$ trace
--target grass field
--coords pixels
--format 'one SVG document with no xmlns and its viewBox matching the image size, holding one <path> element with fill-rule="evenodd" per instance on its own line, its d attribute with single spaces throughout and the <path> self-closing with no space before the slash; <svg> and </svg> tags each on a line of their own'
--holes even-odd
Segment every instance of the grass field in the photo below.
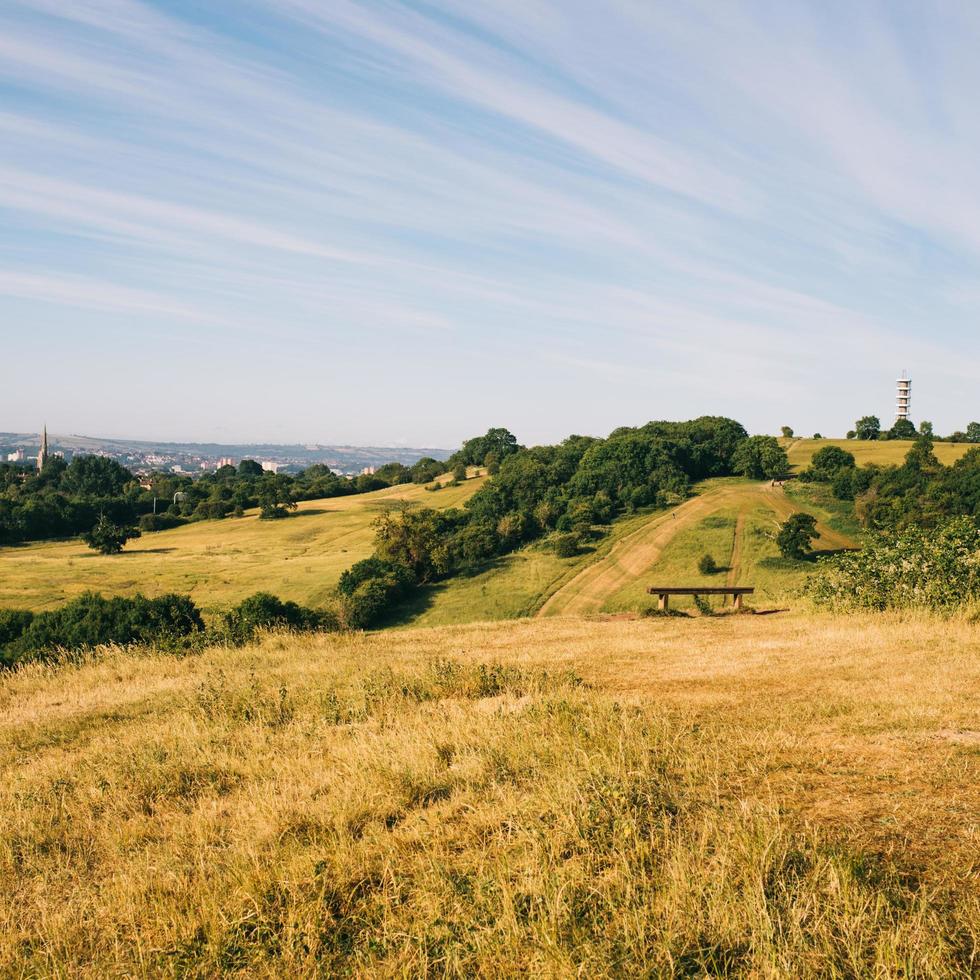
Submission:
<svg viewBox="0 0 980 980">
<path fill-rule="evenodd" d="M 980 627 L 915 618 L 787 616 L 603 622 L 557 618 L 367 635 L 266 638 L 260 647 L 210 650 L 193 657 L 111 651 L 74 666 L 35 666 L 0 677 L 0 976 L 549 976 L 968 977 L 980 969 Z"/>
<path fill-rule="evenodd" d="M 906 440 L 880 441 L 833 439 L 794 439 L 780 439 L 786 449 L 790 463 L 795 470 L 805 469 L 816 452 L 827 446 L 836 446 L 844 449 L 854 455 L 857 465 L 861 466 L 870 464 L 887 465 L 902 465 L 907 453 L 914 443 Z M 969 444 L 936 442 L 933 449 L 937 457 L 944 465 L 949 465 L 965 455 L 973 446 Z"/>
<path fill-rule="evenodd" d="M 100 556 L 77 540 L 0 548 L 0 606 L 37 610 L 55 607 L 88 589 L 114 595 L 142 592 L 150 596 L 174 591 L 191 595 L 205 611 L 223 610 L 256 590 L 270 591 L 285 599 L 316 605 L 327 598 L 343 570 L 373 551 L 373 520 L 387 507 L 405 502 L 438 508 L 460 506 L 485 480 L 479 477 L 430 493 L 420 486 L 405 485 L 367 494 L 301 503 L 296 513 L 280 521 L 259 521 L 254 511 L 244 517 L 190 524 L 176 529 L 148 534 L 128 545 L 121 555 Z"/>
</svg>

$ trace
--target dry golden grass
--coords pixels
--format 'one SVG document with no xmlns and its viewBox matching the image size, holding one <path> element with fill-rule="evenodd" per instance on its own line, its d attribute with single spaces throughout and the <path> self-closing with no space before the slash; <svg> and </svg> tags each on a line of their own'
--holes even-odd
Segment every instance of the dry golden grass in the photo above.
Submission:
<svg viewBox="0 0 980 980">
<path fill-rule="evenodd" d="M 152 596 L 170 592 L 187 593 L 207 611 L 222 611 L 258 590 L 270 591 L 286 599 L 314 605 L 325 602 L 345 568 L 372 554 L 374 539 L 373 521 L 386 508 L 404 503 L 439 508 L 459 507 L 485 482 L 483 476 L 430 493 L 420 486 L 405 485 L 360 495 L 302 502 L 293 515 L 278 521 L 261 521 L 254 510 L 242 518 L 199 522 L 171 530 L 147 534 L 128 545 L 122 554 L 106 556 L 93 552 L 80 540 L 38 543 L 24 546 L 0 548 L 0 607 L 40 610 L 56 607 L 89 589 L 108 595 L 130 595 L 139 591 Z"/>
<path fill-rule="evenodd" d="M 857 465 L 901 465 L 914 442 L 910 440 L 885 440 L 809 439 L 796 438 L 779 440 L 787 450 L 790 464 L 797 470 L 806 468 L 815 453 L 826 446 L 836 446 L 844 449 L 854 455 Z M 936 442 L 933 447 L 937 458 L 945 465 L 951 465 L 973 447 L 971 444 Z"/>
<path fill-rule="evenodd" d="M 980 714 L 980 628 L 925 618 L 743 617 L 619 622 L 554 619 L 352 636 L 270 637 L 252 649 L 215 649 L 182 660 L 157 653 L 109 651 L 78 665 L 28 668 L 0 679 L 0 904 L 0 974 L 7 976 L 402 976 L 437 975 L 867 977 L 977 975 L 980 934 Z"/>
</svg>

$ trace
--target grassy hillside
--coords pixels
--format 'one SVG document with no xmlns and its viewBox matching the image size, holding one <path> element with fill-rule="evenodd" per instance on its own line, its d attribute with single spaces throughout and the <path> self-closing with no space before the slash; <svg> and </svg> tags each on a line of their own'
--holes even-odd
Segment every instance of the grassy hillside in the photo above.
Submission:
<svg viewBox="0 0 980 980">
<path fill-rule="evenodd" d="M 357 636 L 270 638 L 259 648 L 217 649 L 189 658 L 112 651 L 75 667 L 34 667 L 0 677 L 0 974 L 7 976 L 582 975 L 744 975 L 782 977 L 975 976 L 980 935 L 978 840 L 980 804 L 980 628 L 970 624 L 889 618 L 728 618 L 615 622 L 556 619 Z"/>
<path fill-rule="evenodd" d="M 383 509 L 403 501 L 438 508 L 460 506 L 484 481 L 479 477 L 432 493 L 419 486 L 405 485 L 367 494 L 301 503 L 296 513 L 280 521 L 259 521 L 254 511 L 241 518 L 195 523 L 176 529 L 148 534 L 129 545 L 121 555 L 101 556 L 90 550 L 79 540 L 0 548 L 0 606 L 39 610 L 54 607 L 90 588 L 107 594 L 131 594 L 139 590 L 151 596 L 172 591 L 189 594 L 206 610 L 224 609 L 257 590 L 268 590 L 283 598 L 311 604 L 324 601 L 344 569 L 373 551 L 372 522 Z"/>
<path fill-rule="evenodd" d="M 539 615 L 550 616 L 644 611 L 654 603 L 645 591 L 652 584 L 691 585 L 749 584 L 757 587 L 756 604 L 784 602 L 797 591 L 813 565 L 780 559 L 773 538 L 781 522 L 796 511 L 804 510 L 817 516 L 820 536 L 814 545 L 818 554 L 855 546 L 861 534 L 851 515 L 851 506 L 834 500 L 822 486 L 790 486 L 780 488 L 738 479 L 709 480 L 697 487 L 695 496 L 672 510 L 647 512 L 619 519 L 596 547 L 575 558 L 561 559 L 543 542 L 501 559 L 478 575 L 453 579 L 424 590 L 409 611 L 411 625 L 438 625 Z M 706 577 L 697 571 L 698 558 L 709 551 L 726 571 Z M 683 597 L 672 604 L 680 610 L 692 608 L 692 600 Z"/>
<path fill-rule="evenodd" d="M 886 465 L 900 465 L 914 442 L 905 440 L 882 441 L 832 439 L 780 439 L 786 449 L 791 465 L 797 470 L 806 468 L 815 453 L 826 446 L 837 446 L 853 454 L 859 466 L 871 464 Z M 934 447 L 935 454 L 945 466 L 953 463 L 973 447 L 971 444 L 935 442 Z"/>
</svg>

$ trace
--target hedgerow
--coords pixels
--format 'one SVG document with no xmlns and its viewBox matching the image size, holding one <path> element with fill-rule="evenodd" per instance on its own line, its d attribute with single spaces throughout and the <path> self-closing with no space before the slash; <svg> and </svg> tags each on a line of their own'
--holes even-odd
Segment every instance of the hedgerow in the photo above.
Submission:
<svg viewBox="0 0 980 980">
<path fill-rule="evenodd" d="M 808 583 L 807 592 L 819 603 L 837 610 L 864 609 L 877 610 L 911 608 L 946 611 L 980 599 L 980 530 L 971 518 L 959 516 L 931 530 L 912 526 L 896 534 L 878 534 L 869 541 L 862 551 L 845 553 L 819 561 L 817 572 Z"/>
</svg>

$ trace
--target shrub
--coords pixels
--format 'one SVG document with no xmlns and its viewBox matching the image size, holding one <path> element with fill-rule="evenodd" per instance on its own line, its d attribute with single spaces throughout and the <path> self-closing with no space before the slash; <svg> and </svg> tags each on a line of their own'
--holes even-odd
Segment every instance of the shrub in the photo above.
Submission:
<svg viewBox="0 0 980 980">
<path fill-rule="evenodd" d="M 124 644 L 140 643 L 153 644 L 173 641 L 203 630 L 203 622 L 199 610 L 188 596 L 171 594 L 149 599 L 140 594 L 130 597 L 105 598 L 95 593 L 86 593 L 58 609 L 34 615 L 20 635 L 5 645 L 5 658 L 7 662 L 35 659 L 59 649 L 74 651 L 111 643 Z"/>
<path fill-rule="evenodd" d="M 706 553 L 702 555 L 698 562 L 698 569 L 701 574 L 705 575 L 709 575 L 717 573 L 719 569 L 712 555 Z"/>
<path fill-rule="evenodd" d="M 301 606 L 294 602 L 281 600 L 275 595 L 265 592 L 258 592 L 246 598 L 225 615 L 225 626 L 232 639 L 238 642 L 245 642 L 253 637 L 258 628 L 271 629 L 275 628 L 299 631 L 337 627 L 324 612 Z"/>
<path fill-rule="evenodd" d="M 140 517 L 139 522 L 139 527 L 141 531 L 148 532 L 153 532 L 171 529 L 185 524 L 188 522 L 177 515 L 166 513 L 159 514 L 145 514 Z"/>
<path fill-rule="evenodd" d="M 375 557 L 371 557 L 358 562 L 342 573 L 338 585 L 338 592 L 343 595 L 352 595 L 358 585 L 369 579 L 378 578 L 389 580 L 393 584 L 405 591 L 412 587 L 416 582 L 411 571 L 407 566 Z"/>
<path fill-rule="evenodd" d="M 802 512 L 791 515 L 782 525 L 776 539 L 777 546 L 783 558 L 804 559 L 809 552 L 811 539 L 816 536 L 816 520 L 812 515 Z"/>
<path fill-rule="evenodd" d="M 20 610 L 0 610 L 0 664 L 5 663 L 4 650 L 21 636 L 30 626 L 34 616 L 30 611 Z"/>
<path fill-rule="evenodd" d="M 341 598 L 341 618 L 344 626 L 353 629 L 364 629 L 375 625 L 391 612 L 395 605 L 416 586 L 416 579 L 411 569 L 402 564 L 372 556 L 357 563 L 342 574 L 338 587 L 338 592 Z"/>
<path fill-rule="evenodd" d="M 575 556 L 579 553 L 580 543 L 579 535 L 575 533 L 566 533 L 556 536 L 554 543 L 554 550 L 557 557 L 562 558 L 570 558 Z"/>
<path fill-rule="evenodd" d="M 896 535 L 877 535 L 859 552 L 850 552 L 820 561 L 817 574 L 807 584 L 807 591 L 817 601 L 839 610 L 858 608 L 881 610 L 889 608 L 920 608 L 936 610 L 949 610 L 965 603 L 980 600 L 980 531 L 972 519 L 960 516 L 932 530 L 913 526 Z"/>
<path fill-rule="evenodd" d="M 713 611 L 709 601 L 705 596 L 695 595 L 693 599 L 694 604 L 701 616 L 713 616 Z"/>
<path fill-rule="evenodd" d="M 225 518 L 232 509 L 233 505 L 229 502 L 221 500 L 206 500 L 199 503 L 194 510 L 193 515 L 196 519 L 205 520 L 217 520 Z"/>
</svg>

